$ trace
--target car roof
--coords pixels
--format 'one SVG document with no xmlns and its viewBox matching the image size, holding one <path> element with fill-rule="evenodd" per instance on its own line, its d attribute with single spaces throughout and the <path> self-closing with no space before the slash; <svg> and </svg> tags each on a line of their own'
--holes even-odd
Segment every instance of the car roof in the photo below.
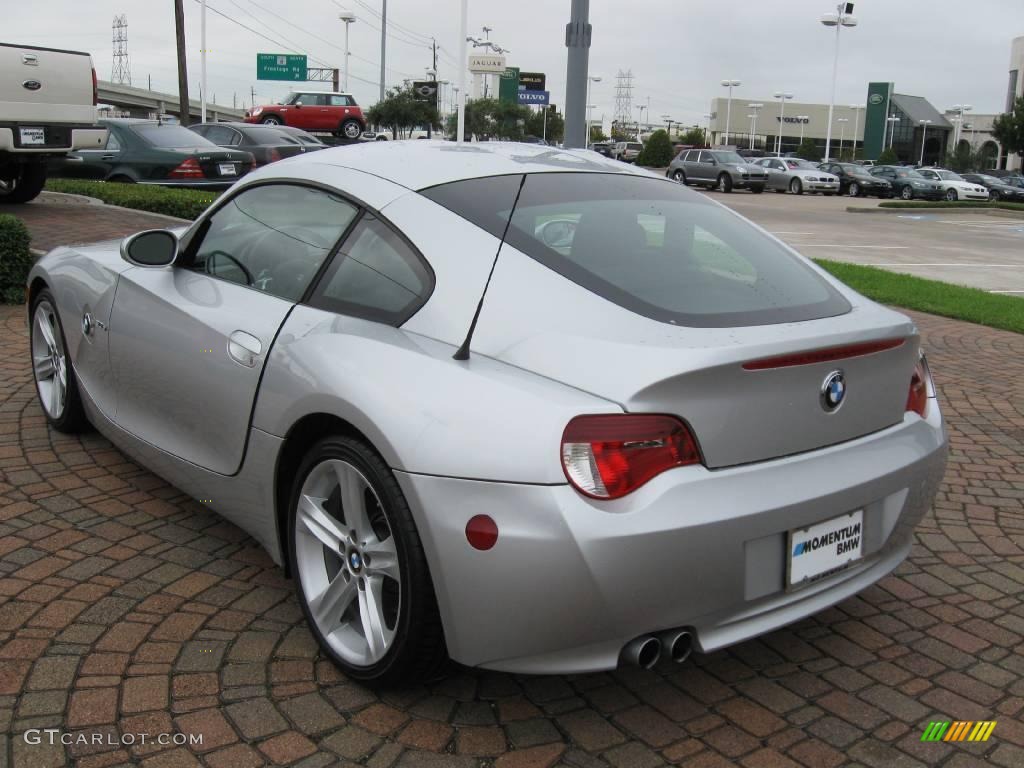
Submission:
<svg viewBox="0 0 1024 768">
<path fill-rule="evenodd" d="M 400 140 L 402 141 L 372 142 L 336 147 L 289 159 L 286 165 L 291 173 L 301 173 L 298 168 L 305 163 L 343 167 L 374 175 L 410 189 L 417 190 L 459 180 L 491 176 L 551 172 L 585 172 L 651 176 L 650 172 L 610 159 L 584 149 L 564 149 L 534 144 L 503 142 L 458 143 L 443 141 Z"/>
</svg>

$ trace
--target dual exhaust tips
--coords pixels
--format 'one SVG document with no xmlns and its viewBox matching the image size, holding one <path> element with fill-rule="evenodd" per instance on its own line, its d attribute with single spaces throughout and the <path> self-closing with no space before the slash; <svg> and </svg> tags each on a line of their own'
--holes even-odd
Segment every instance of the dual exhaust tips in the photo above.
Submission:
<svg viewBox="0 0 1024 768">
<path fill-rule="evenodd" d="M 626 663 L 646 669 L 654 667 L 662 657 L 662 652 L 667 653 L 669 658 L 676 663 L 682 663 L 689 657 L 693 649 L 693 636 L 688 630 L 671 630 L 654 635 L 644 635 L 637 638 L 626 645 L 622 652 L 622 659 Z"/>
</svg>

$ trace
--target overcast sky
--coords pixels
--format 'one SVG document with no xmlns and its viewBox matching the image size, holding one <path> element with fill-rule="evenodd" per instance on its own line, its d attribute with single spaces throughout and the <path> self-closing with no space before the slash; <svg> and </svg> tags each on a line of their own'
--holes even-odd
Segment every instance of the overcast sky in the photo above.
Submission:
<svg viewBox="0 0 1024 768">
<path fill-rule="evenodd" d="M 819 24 L 819 15 L 835 8 L 830 0 L 596 0 L 590 4 L 593 35 L 589 71 L 604 78 L 593 86 L 594 117 L 613 117 L 616 72 L 633 70 L 633 104 L 650 103 L 650 116 L 666 115 L 689 124 L 701 121 L 712 97 L 725 95 L 719 80 L 732 77 L 744 83 L 733 94 L 738 99 L 769 98 L 776 89 L 793 92 L 796 101 L 825 103 L 829 100 L 834 33 Z M 967 101 L 980 113 L 1004 109 L 1011 38 L 1024 35 L 1024 0 L 857 0 L 855 12 L 860 26 L 842 31 L 837 103 L 864 103 L 868 81 L 894 81 L 897 92 L 924 96 L 941 110 Z M 208 0 L 208 6 L 254 29 L 254 33 L 208 10 L 209 92 L 223 105 L 248 99 L 253 86 L 260 104 L 283 95 L 289 86 L 254 79 L 256 52 L 301 52 L 310 55 L 310 65 L 341 65 L 344 33 L 338 10 L 351 9 L 359 20 L 351 27 L 351 90 L 362 105 L 376 101 L 380 54 L 380 0 Z M 176 92 L 173 3 L 168 0 L 49 0 L 45 3 L 2 0 L 5 42 L 90 50 L 100 79 L 110 78 L 112 59 L 111 24 L 114 14 L 127 14 L 133 85 L 145 87 L 149 75 L 154 89 Z M 481 26 L 492 26 L 491 38 L 510 51 L 506 62 L 523 70 L 546 72 L 554 104 L 564 104 L 566 57 L 563 28 L 569 17 L 570 0 L 470 0 L 469 33 L 482 37 Z M 430 62 L 429 36 L 435 37 L 440 48 L 439 77 L 456 81 L 459 0 L 389 0 L 388 86 L 407 78 L 421 78 Z M 185 0 L 190 95 L 198 97 L 200 33 L 199 0 Z"/>
</svg>

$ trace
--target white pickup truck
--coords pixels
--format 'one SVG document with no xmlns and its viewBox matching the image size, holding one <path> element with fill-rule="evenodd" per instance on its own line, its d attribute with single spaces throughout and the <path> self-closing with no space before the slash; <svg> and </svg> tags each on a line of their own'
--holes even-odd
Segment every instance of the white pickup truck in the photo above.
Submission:
<svg viewBox="0 0 1024 768">
<path fill-rule="evenodd" d="M 89 53 L 0 43 L 0 203 L 24 203 L 36 197 L 45 184 L 47 159 L 64 155 L 74 149 L 100 149 L 105 145 L 107 130 L 97 125 L 97 80 Z"/>
</svg>

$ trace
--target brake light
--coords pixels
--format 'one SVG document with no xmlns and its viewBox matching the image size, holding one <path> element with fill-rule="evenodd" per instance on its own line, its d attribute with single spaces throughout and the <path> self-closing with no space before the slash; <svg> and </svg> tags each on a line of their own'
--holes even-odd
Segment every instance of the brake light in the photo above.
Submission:
<svg viewBox="0 0 1024 768">
<path fill-rule="evenodd" d="M 198 162 L 193 158 L 187 158 L 167 175 L 170 178 L 187 179 L 200 178 L 204 178 L 204 173 Z"/>
<path fill-rule="evenodd" d="M 268 155 L 269 158 L 268 163 L 277 161 L 281 159 L 281 155 L 279 151 L 275 148 L 270 148 Z"/>
<path fill-rule="evenodd" d="M 93 106 L 98 106 L 98 85 L 97 76 L 95 68 L 92 68 L 92 92 Z"/>
<path fill-rule="evenodd" d="M 914 369 L 911 379 L 906 406 L 906 411 L 912 411 L 927 419 L 929 398 L 934 396 L 934 388 L 926 358 L 922 353 Z"/>
<path fill-rule="evenodd" d="M 563 469 L 570 484 L 586 496 L 598 499 L 615 499 L 629 494 L 662 472 L 677 467 L 700 463 L 700 454 L 694 438 L 687 426 L 675 416 L 651 414 L 608 414 L 576 417 L 569 422 L 563 433 L 561 447 Z"/>
</svg>

